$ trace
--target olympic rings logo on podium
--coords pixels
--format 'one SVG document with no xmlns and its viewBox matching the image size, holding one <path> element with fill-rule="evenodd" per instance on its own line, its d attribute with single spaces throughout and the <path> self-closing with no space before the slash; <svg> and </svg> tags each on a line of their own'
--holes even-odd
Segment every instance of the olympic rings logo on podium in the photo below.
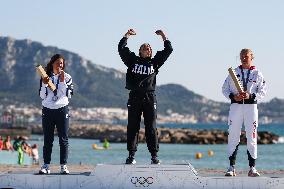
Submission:
<svg viewBox="0 0 284 189">
<path fill-rule="evenodd" d="M 131 177 L 130 182 L 131 180 L 131 183 L 135 185 L 137 187 L 149 187 L 152 183 L 153 185 L 153 177 Z"/>
</svg>

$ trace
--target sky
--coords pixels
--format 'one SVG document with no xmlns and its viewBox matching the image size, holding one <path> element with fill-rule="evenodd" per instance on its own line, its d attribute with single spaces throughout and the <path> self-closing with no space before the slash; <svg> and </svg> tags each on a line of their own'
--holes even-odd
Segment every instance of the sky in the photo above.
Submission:
<svg viewBox="0 0 284 189">
<path fill-rule="evenodd" d="M 262 72 L 268 86 L 268 93 L 263 101 L 268 101 L 275 97 L 284 99 L 284 89 L 282 76 L 284 69 L 284 26 L 283 22 L 284 16 L 284 0 L 240 0 L 236 1 L 230 0 L 180 0 L 176 1 L 164 0 L 147 0 L 139 1 L 121 0 L 117 1 L 106 0 L 102 1 L 90 0 L 50 0 L 46 1 L 40 0 L 10 0 L 0 2 L 0 35 L 12 37 L 16 39 L 28 39 L 40 42 L 46 46 L 54 46 L 77 53 L 94 63 L 126 72 L 126 68 L 119 56 L 117 50 L 117 45 L 119 41 L 129 28 L 133 28 L 138 34 L 128 39 L 128 47 L 137 54 L 140 45 L 146 42 L 150 43 L 154 52 L 164 49 L 162 39 L 154 33 L 157 29 L 162 29 L 172 44 L 174 51 L 159 72 L 157 80 L 158 85 L 170 83 L 180 84 L 200 95 L 213 100 L 227 102 L 222 94 L 221 89 L 223 83 L 228 74 L 227 68 L 239 66 L 239 53 L 242 48 L 251 48 L 255 56 L 253 64 Z"/>
</svg>

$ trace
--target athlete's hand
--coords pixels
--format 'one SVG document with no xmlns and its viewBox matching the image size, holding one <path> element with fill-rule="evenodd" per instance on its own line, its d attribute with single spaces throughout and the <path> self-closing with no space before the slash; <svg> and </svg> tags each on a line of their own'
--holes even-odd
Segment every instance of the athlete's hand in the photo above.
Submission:
<svg viewBox="0 0 284 189">
<path fill-rule="evenodd" d="M 49 80 L 49 77 L 44 77 L 43 79 L 42 77 L 42 81 L 44 84 L 48 84 Z"/>
<path fill-rule="evenodd" d="M 59 71 L 60 75 L 59 74 L 60 79 L 60 82 L 64 82 L 64 78 L 65 80 L 64 75 L 64 71 L 60 69 L 60 73 Z"/>
<path fill-rule="evenodd" d="M 249 99 L 250 95 L 248 92 L 241 92 L 240 94 L 242 97 L 242 99 Z"/>
<path fill-rule="evenodd" d="M 234 100 L 237 101 L 242 101 L 243 100 L 243 96 L 240 94 L 236 95 L 234 95 Z"/>
<path fill-rule="evenodd" d="M 161 30 L 157 30 L 155 33 L 158 35 L 160 35 L 164 41 L 167 39 L 164 32 Z"/>
<path fill-rule="evenodd" d="M 133 29 L 129 29 L 124 36 L 127 38 L 132 35 L 136 35 L 136 33 Z"/>
<path fill-rule="evenodd" d="M 157 35 L 162 35 L 160 36 L 164 35 L 163 31 L 162 30 L 158 30 L 155 32 Z"/>
</svg>

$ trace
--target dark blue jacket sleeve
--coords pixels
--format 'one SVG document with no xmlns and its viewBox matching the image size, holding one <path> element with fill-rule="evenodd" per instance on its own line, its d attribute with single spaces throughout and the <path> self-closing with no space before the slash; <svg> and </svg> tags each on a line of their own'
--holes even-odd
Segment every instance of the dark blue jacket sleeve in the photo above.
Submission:
<svg viewBox="0 0 284 189">
<path fill-rule="evenodd" d="M 136 57 L 135 53 L 130 51 L 128 47 L 126 47 L 127 43 L 127 38 L 125 37 L 123 37 L 120 41 L 118 45 L 118 51 L 121 58 L 125 65 L 128 67 L 132 64 L 135 57 Z"/>
<path fill-rule="evenodd" d="M 169 40 L 165 40 L 164 43 L 164 49 L 162 51 L 158 51 L 154 57 L 153 60 L 152 59 L 154 65 L 156 69 L 159 69 L 165 62 L 172 52 L 173 50 L 171 43 Z"/>
</svg>

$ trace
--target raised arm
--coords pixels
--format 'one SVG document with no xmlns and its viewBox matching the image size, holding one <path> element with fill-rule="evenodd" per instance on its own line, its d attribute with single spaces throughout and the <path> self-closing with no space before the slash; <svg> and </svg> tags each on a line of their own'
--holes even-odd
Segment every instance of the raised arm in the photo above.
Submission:
<svg viewBox="0 0 284 189">
<path fill-rule="evenodd" d="M 161 36 L 163 41 L 164 41 L 164 49 L 162 51 L 158 51 L 153 59 L 153 62 L 156 68 L 160 68 L 165 62 L 172 52 L 173 50 L 171 43 L 167 38 L 165 34 L 162 30 L 157 30 L 155 33 L 159 36 Z"/>
<path fill-rule="evenodd" d="M 118 51 L 121 58 L 124 63 L 127 67 L 131 64 L 131 59 L 136 56 L 135 53 L 130 51 L 128 47 L 126 47 L 127 43 L 127 40 L 130 36 L 135 35 L 136 35 L 136 33 L 133 29 L 129 29 L 120 41 L 118 45 Z"/>
<path fill-rule="evenodd" d="M 162 30 L 158 30 L 155 32 L 156 34 L 161 36 L 163 41 L 166 41 L 167 39 L 167 38 L 165 34 Z"/>
</svg>

